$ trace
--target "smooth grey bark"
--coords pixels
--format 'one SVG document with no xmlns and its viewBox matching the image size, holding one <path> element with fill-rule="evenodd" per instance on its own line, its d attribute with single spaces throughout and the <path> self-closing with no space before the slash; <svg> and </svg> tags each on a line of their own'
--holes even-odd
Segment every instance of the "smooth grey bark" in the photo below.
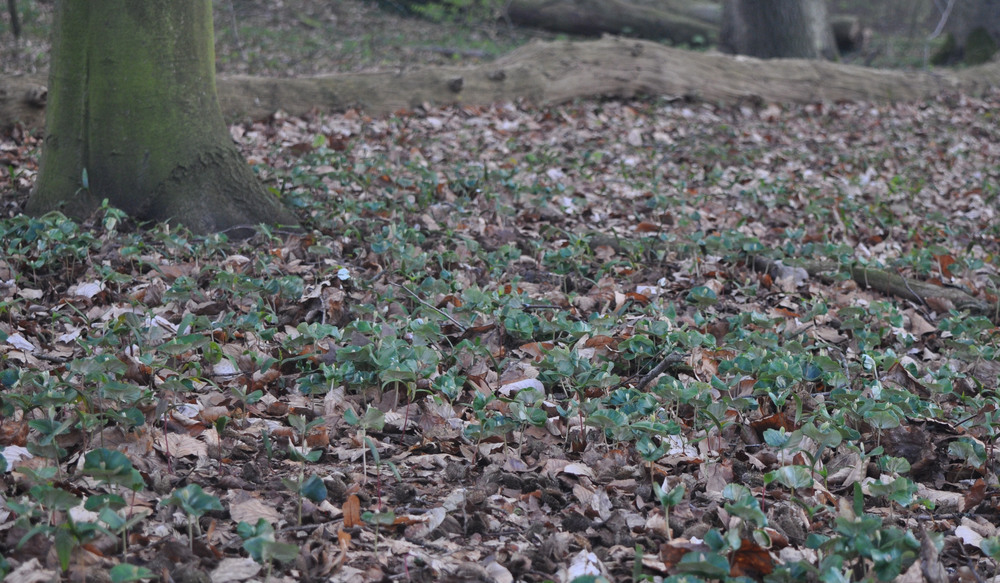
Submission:
<svg viewBox="0 0 1000 583">
<path fill-rule="evenodd" d="M 597 36 L 604 34 L 614 34 L 689 45 L 704 45 L 714 43 L 718 35 L 718 24 L 721 17 L 717 4 L 680 0 L 664 0 L 654 3 L 644 3 L 627 0 L 510 0 L 506 5 L 506 15 L 514 24 L 576 35 Z"/>
<path fill-rule="evenodd" d="M 837 57 L 837 50 L 827 13 L 826 0 L 725 0 L 723 7 L 722 24 L 720 34 L 720 49 L 725 52 L 746 55 L 766 59 L 776 58 L 833 59 Z"/>
</svg>

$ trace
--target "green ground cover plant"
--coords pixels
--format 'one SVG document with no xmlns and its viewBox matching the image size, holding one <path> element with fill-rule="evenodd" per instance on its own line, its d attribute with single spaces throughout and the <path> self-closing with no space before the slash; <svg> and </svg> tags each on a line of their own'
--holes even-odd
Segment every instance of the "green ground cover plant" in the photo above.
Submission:
<svg viewBox="0 0 1000 583">
<path fill-rule="evenodd" d="M 233 129 L 264 182 L 299 211 L 306 231 L 262 230 L 248 241 L 195 237 L 164 224 L 140 229 L 112 207 L 80 226 L 57 215 L 4 218 L 3 297 L 0 306 L 3 507 L 12 521 L 2 552 L 10 571 L 38 558 L 53 571 L 86 572 L 96 561 L 133 580 L 158 572 L 155 545 L 177 540 L 190 554 L 187 564 L 210 573 L 223 557 L 255 563 L 274 580 L 306 567 L 315 577 L 379 572 L 421 579 L 464 568 L 425 548 L 425 541 L 450 541 L 477 558 L 496 552 L 494 567 L 522 580 L 570 580 L 580 575 L 698 580 L 888 580 L 927 565 L 995 574 L 994 512 L 997 366 L 996 314 L 963 311 L 937 298 L 868 288 L 845 271 L 853 264 L 963 290 L 995 306 L 998 234 L 991 216 L 999 175 L 991 99 L 920 105 L 732 109 L 651 101 L 585 103 L 541 111 L 510 106 L 432 110 L 370 120 L 354 114 L 251 123 Z M 833 267 L 814 276 L 794 264 L 822 260 Z M 861 130 L 877 120 L 880 129 L 858 142 Z"/>
<path fill-rule="evenodd" d="M 525 104 L 421 109 L 373 119 L 358 111 L 241 123 L 230 129 L 259 176 L 303 221 L 301 233 L 262 227 L 249 240 L 196 236 L 170 225 L 137 225 L 109 206 L 81 225 L 54 214 L 31 218 L 18 213 L 37 170 L 38 137 L 15 128 L 0 138 L 0 201 L 0 573 L 80 580 L 107 572 L 112 581 L 197 580 L 235 571 L 270 580 L 715 581 L 889 581 L 899 577 L 986 579 L 997 576 L 998 318 L 999 93 L 980 98 L 946 95 L 930 103 L 727 106 L 648 99 L 592 101 L 540 109 Z M 396 41 L 372 32 L 339 54 L 304 37 L 276 57 L 250 39 L 279 37 L 244 27 L 259 5 L 221 2 L 220 43 L 233 44 L 231 70 L 289 70 L 343 53 L 345 69 L 369 67 Z M 336 24 L 300 9 L 296 22 L 325 32 Z M 877 284 L 878 273 L 906 277 L 896 289 Z"/>
</svg>

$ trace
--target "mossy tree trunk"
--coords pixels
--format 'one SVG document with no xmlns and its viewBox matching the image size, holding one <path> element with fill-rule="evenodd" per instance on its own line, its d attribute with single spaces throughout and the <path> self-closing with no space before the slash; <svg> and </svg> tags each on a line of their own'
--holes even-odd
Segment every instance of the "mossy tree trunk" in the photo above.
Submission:
<svg viewBox="0 0 1000 583">
<path fill-rule="evenodd" d="M 28 202 L 27 211 L 35 214 L 57 209 L 79 219 L 91 213 L 105 199 L 137 219 L 181 223 L 197 233 L 219 232 L 240 225 L 295 223 L 294 217 L 261 185 L 234 145 L 225 125 L 216 94 L 211 0 L 152 2 L 133 0 L 60 0 L 57 5 L 53 34 L 45 138 L 36 188 Z"/>
</svg>

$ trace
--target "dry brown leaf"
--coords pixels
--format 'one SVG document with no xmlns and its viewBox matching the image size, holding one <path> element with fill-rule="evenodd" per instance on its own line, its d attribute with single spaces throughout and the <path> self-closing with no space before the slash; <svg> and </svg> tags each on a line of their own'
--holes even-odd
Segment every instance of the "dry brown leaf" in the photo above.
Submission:
<svg viewBox="0 0 1000 583">
<path fill-rule="evenodd" d="M 165 437 L 162 433 L 154 439 L 154 445 L 157 450 L 166 453 L 173 457 L 185 457 L 189 456 L 202 457 L 207 457 L 207 453 L 208 447 L 206 443 L 198 439 L 187 434 L 175 433 L 167 433 Z"/>
<path fill-rule="evenodd" d="M 360 514 L 360 500 L 357 495 L 351 494 L 347 499 L 342 507 L 343 513 L 344 526 L 347 528 L 353 528 L 362 524 Z"/>
<path fill-rule="evenodd" d="M 237 523 L 246 522 L 252 525 L 262 518 L 273 524 L 280 520 L 281 514 L 271 505 L 263 501 L 251 493 L 244 490 L 230 490 L 227 496 L 229 503 L 229 510 L 232 520 Z"/>
</svg>

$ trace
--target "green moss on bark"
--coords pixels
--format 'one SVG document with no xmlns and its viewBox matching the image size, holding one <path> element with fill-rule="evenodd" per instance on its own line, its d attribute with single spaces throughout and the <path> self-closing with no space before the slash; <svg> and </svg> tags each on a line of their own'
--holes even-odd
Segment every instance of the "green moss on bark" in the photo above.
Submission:
<svg viewBox="0 0 1000 583">
<path fill-rule="evenodd" d="M 46 135 L 38 184 L 28 204 L 29 212 L 41 213 L 58 208 L 77 218 L 87 215 L 105 199 L 140 220 L 169 220 L 186 225 L 197 232 L 217 231 L 244 224 L 295 222 L 294 217 L 260 184 L 235 148 L 221 114 L 215 90 L 211 5 L 208 0 L 181 2 L 154 2 L 65 0 L 57 10 L 50 84 L 52 98 L 47 114 Z M 86 189 L 82 181 L 84 172 L 90 178 Z"/>
</svg>

